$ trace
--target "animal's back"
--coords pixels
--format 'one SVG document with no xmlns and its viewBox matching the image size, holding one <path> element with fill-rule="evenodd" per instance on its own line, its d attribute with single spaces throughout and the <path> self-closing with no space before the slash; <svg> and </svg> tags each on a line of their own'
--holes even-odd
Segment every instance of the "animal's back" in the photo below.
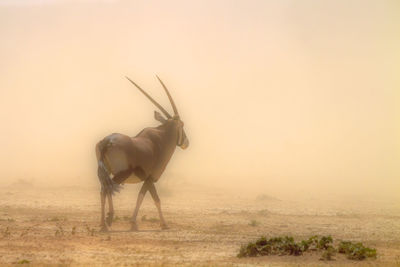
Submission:
<svg viewBox="0 0 400 267">
<path fill-rule="evenodd" d="M 153 164 L 153 145 L 150 139 L 143 137 L 138 137 L 132 138 L 126 135 L 114 133 L 105 138 L 97 144 L 96 151 L 99 160 L 101 157 L 109 173 L 113 175 L 113 180 L 118 183 L 138 183 L 148 178 L 152 170 Z M 122 173 L 126 173 L 130 174 L 126 179 L 125 175 L 122 180 L 118 175 Z"/>
</svg>

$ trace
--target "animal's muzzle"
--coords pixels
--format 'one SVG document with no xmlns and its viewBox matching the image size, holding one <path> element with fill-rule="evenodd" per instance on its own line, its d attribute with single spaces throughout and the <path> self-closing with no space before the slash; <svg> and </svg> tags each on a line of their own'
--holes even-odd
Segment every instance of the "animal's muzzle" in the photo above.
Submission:
<svg viewBox="0 0 400 267">
<path fill-rule="evenodd" d="M 189 145 L 189 142 L 187 138 L 185 138 L 184 141 L 180 146 L 182 149 L 186 149 Z"/>
</svg>

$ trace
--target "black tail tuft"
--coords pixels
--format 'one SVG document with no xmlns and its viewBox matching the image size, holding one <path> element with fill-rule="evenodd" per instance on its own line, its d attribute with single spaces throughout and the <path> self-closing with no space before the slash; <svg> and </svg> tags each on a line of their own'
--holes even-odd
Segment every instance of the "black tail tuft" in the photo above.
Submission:
<svg viewBox="0 0 400 267">
<path fill-rule="evenodd" d="M 122 186 L 114 182 L 110 177 L 104 166 L 103 162 L 100 160 L 99 159 L 98 166 L 98 177 L 101 184 L 101 188 L 102 192 L 114 194 L 116 192 L 118 192 L 119 193 L 122 188 Z"/>
</svg>

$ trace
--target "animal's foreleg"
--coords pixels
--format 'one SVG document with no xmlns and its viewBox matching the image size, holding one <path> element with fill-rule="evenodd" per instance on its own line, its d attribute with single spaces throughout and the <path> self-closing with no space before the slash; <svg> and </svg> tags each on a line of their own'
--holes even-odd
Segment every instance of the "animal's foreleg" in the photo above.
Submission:
<svg viewBox="0 0 400 267">
<path fill-rule="evenodd" d="M 136 205 L 133 215 L 131 219 L 131 230 L 133 231 L 137 231 L 137 225 L 136 221 L 139 209 L 143 201 L 145 195 L 148 189 L 148 181 L 146 180 L 143 184 L 137 198 Z"/>
<path fill-rule="evenodd" d="M 112 195 L 111 193 L 107 193 L 107 197 L 109 205 L 109 210 L 108 215 L 106 221 L 108 226 L 111 226 L 113 221 L 114 214 L 114 210 L 113 205 Z"/>
<path fill-rule="evenodd" d="M 102 189 L 100 193 L 101 203 L 101 216 L 100 227 L 101 227 L 100 231 L 108 231 L 108 229 L 105 220 L 105 208 L 106 194 Z"/>
<path fill-rule="evenodd" d="M 158 211 L 160 220 L 160 225 L 162 229 L 168 229 L 168 227 L 163 216 L 163 214 L 161 208 L 161 202 L 154 184 L 155 183 L 151 182 L 148 187 L 149 187 L 148 189 L 154 201 Z"/>
</svg>

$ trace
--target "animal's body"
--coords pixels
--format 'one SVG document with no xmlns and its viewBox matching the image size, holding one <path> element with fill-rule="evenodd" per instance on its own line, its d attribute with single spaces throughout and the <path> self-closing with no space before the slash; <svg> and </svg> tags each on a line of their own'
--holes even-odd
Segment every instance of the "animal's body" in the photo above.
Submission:
<svg viewBox="0 0 400 267">
<path fill-rule="evenodd" d="M 133 84 L 155 104 L 164 114 L 168 118 L 166 119 L 159 113 L 155 111 L 155 119 L 162 123 L 157 127 L 150 127 L 143 129 L 140 133 L 133 137 L 118 133 L 114 133 L 103 138 L 96 146 L 96 154 L 98 162 L 98 175 L 101 185 L 101 204 L 102 208 L 101 225 L 103 231 L 106 231 L 111 224 L 114 213 L 112 201 L 112 196 L 115 191 L 119 191 L 120 186 L 118 185 L 127 183 L 132 184 L 143 182 L 132 219 L 132 230 L 137 230 L 136 220 L 137 214 L 144 196 L 149 190 L 158 209 L 162 228 L 166 228 L 166 224 L 162 214 L 159 198 L 154 184 L 159 180 L 175 150 L 177 145 L 184 149 L 188 146 L 188 140 L 183 129 L 183 123 L 180 119 L 175 105 L 165 85 L 160 81 L 164 88 L 171 102 L 175 115 L 172 116 L 139 87 L 134 82 L 130 80 Z M 106 196 L 109 203 L 109 215 L 105 220 L 105 208 Z"/>
</svg>

